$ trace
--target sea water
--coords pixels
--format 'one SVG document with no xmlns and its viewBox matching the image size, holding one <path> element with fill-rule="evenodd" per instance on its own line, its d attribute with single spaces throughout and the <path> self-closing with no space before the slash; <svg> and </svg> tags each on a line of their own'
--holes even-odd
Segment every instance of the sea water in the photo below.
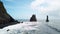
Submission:
<svg viewBox="0 0 60 34">
<path fill-rule="evenodd" d="M 51 20 L 48 22 L 47 22 L 44 20 L 39 20 L 36 22 L 30 22 L 27 20 L 23 21 L 25 20 L 21 20 L 24 22 L 19 24 L 9 26 L 2 29 L 0 29 L 0 34 L 60 34 L 60 21 L 58 20 Z M 9 30 L 9 31 L 6 30 L 10 29 Z"/>
</svg>

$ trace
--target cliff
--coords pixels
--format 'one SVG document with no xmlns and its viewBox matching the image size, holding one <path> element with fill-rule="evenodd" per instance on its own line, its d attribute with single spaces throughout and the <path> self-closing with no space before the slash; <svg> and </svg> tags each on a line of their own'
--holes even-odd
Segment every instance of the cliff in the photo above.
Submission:
<svg viewBox="0 0 60 34">
<path fill-rule="evenodd" d="M 0 0 L 0 28 L 2 28 L 12 24 L 16 24 L 14 23 L 12 22 L 19 22 L 15 20 L 7 13 L 7 12 L 2 2 Z"/>
</svg>

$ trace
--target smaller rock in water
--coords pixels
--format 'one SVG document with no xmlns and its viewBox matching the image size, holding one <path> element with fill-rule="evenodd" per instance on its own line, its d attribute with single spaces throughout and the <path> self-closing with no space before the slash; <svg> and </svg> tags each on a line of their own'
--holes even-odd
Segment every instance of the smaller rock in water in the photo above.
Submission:
<svg viewBox="0 0 60 34">
<path fill-rule="evenodd" d="M 46 22 L 49 22 L 48 16 L 47 14 Z"/>
<path fill-rule="evenodd" d="M 9 31 L 9 30 L 10 29 L 6 30 Z"/>
</svg>

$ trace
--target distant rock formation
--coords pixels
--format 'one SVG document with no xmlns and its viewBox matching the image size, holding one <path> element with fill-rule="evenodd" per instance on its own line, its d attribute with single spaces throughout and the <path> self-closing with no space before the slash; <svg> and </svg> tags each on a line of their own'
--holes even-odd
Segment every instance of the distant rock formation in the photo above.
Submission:
<svg viewBox="0 0 60 34">
<path fill-rule="evenodd" d="M 46 22 L 49 22 L 48 16 L 47 14 Z"/>
<path fill-rule="evenodd" d="M 35 21 L 37 21 L 36 17 L 37 16 L 33 14 L 31 18 L 30 17 L 30 22 Z"/>
<path fill-rule="evenodd" d="M 12 22 L 19 22 L 15 20 L 7 13 L 7 12 L 4 6 L 2 1 L 0 1 L 0 28 L 2 28 L 12 24 L 16 24 Z"/>
</svg>

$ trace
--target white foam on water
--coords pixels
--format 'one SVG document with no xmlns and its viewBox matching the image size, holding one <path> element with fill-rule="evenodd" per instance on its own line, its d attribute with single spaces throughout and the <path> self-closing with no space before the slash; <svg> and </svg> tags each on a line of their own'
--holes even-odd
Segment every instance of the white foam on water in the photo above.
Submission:
<svg viewBox="0 0 60 34">
<path fill-rule="evenodd" d="M 0 34 L 60 34 L 60 33 L 50 28 L 51 27 L 46 26 L 46 23 L 40 22 L 25 22 L 21 23 L 14 25 L 9 26 L 2 29 L 0 29 Z M 49 23 L 48 24 L 49 26 Z M 8 30 L 10 31 L 7 31 Z"/>
</svg>

